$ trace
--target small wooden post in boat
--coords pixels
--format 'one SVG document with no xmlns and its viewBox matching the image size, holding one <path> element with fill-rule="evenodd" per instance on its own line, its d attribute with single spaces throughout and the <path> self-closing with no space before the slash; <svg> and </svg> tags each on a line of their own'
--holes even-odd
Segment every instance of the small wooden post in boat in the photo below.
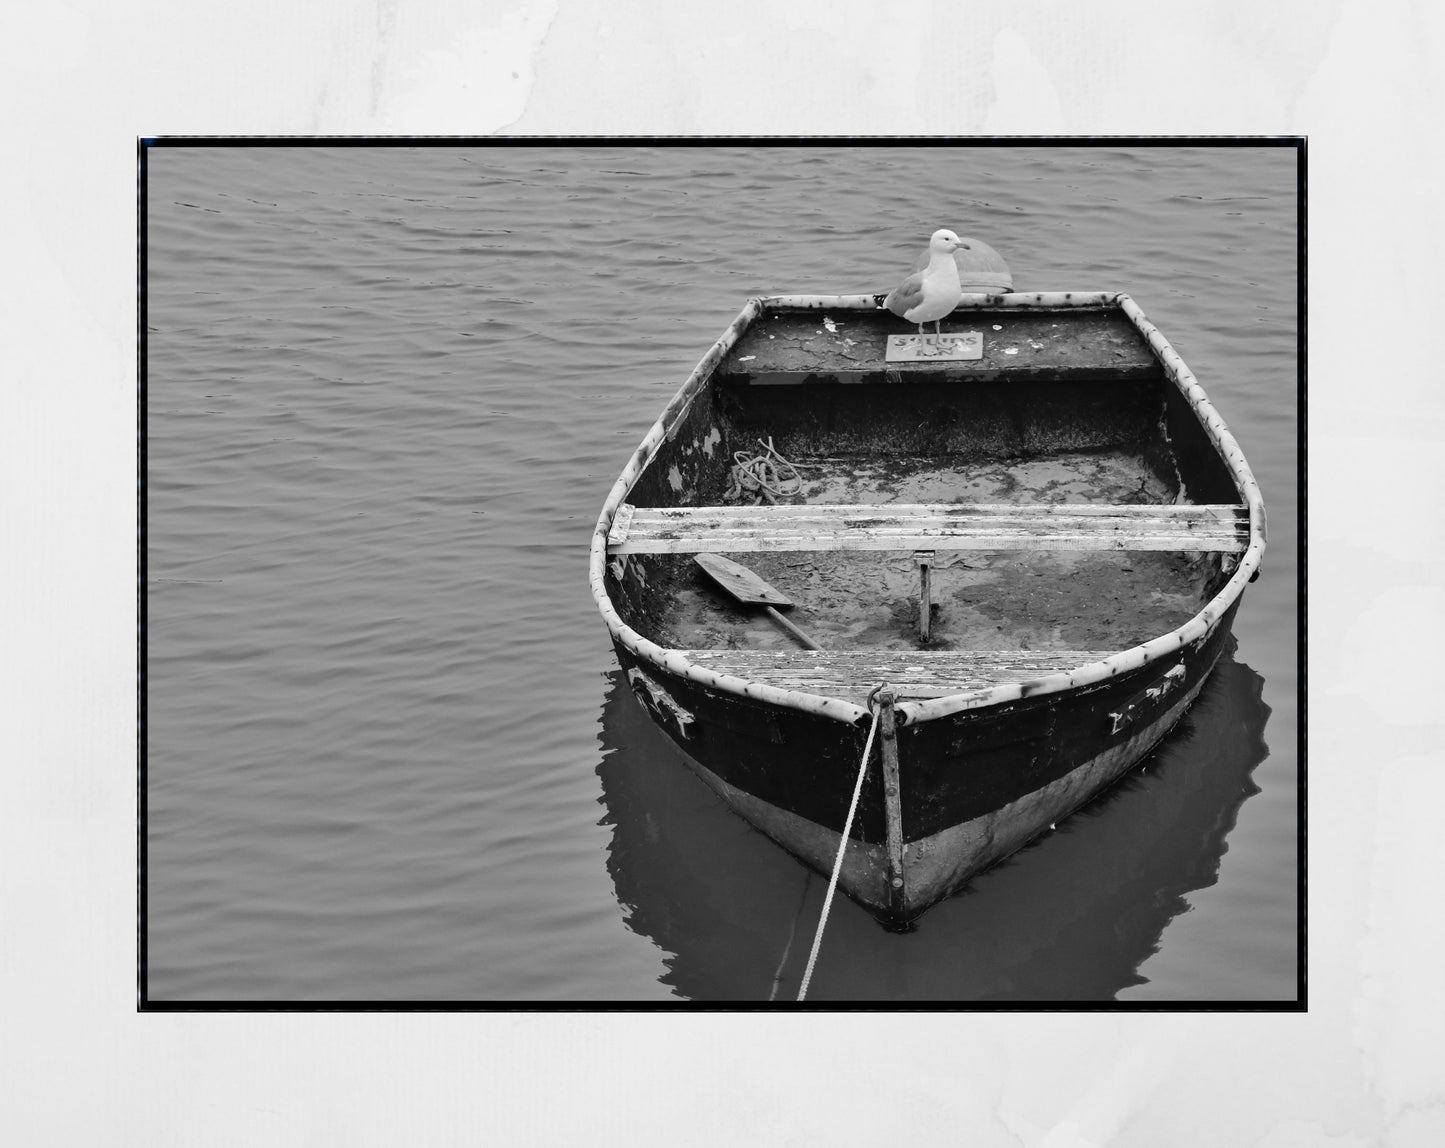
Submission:
<svg viewBox="0 0 1445 1148">
<path fill-rule="evenodd" d="M 931 563 L 934 556 L 934 551 L 914 551 L 914 557 L 920 568 L 920 601 L 919 632 L 920 642 L 929 642 L 931 630 Z"/>
<path fill-rule="evenodd" d="M 897 698 L 891 689 L 885 688 L 878 692 L 877 700 L 880 707 L 879 724 L 886 825 L 888 904 L 896 919 L 902 919 L 906 893 L 903 869 L 903 836 L 901 810 L 900 775 L 894 706 Z"/>
</svg>

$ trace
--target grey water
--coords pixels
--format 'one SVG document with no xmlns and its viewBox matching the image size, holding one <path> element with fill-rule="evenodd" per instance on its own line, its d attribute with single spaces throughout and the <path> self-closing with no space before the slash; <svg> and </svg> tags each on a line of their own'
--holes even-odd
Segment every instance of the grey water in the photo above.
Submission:
<svg viewBox="0 0 1445 1148">
<path fill-rule="evenodd" d="M 753 294 L 878 292 L 893 287 L 937 226 L 985 241 L 1007 258 L 1019 290 L 1127 290 L 1182 354 L 1239 441 L 1263 489 L 1271 533 L 1262 576 L 1244 595 L 1236 642 L 1187 717 L 1138 774 L 925 917 L 914 934 L 889 935 L 846 898 L 835 902 L 808 996 L 811 1002 L 1294 1002 L 1299 950 L 1297 153 L 1288 147 L 157 146 L 146 150 L 145 996 L 152 1002 L 754 1002 L 794 998 L 827 884 L 727 810 L 648 721 L 620 679 L 587 583 L 588 542 L 603 499 L 638 441 L 706 349 Z"/>
</svg>

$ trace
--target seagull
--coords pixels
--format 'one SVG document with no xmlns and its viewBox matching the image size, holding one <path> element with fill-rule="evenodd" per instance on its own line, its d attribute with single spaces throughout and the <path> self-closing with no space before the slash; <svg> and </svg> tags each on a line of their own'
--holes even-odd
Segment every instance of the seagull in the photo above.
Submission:
<svg viewBox="0 0 1445 1148">
<path fill-rule="evenodd" d="M 952 230 L 941 229 L 934 232 L 929 243 L 927 266 L 909 277 L 885 298 L 884 305 L 889 311 L 919 325 L 919 340 L 924 341 L 924 323 L 932 321 L 935 327 L 935 343 L 940 335 L 939 320 L 950 313 L 960 300 L 962 293 L 960 277 L 953 253 L 959 248 L 970 249 Z"/>
</svg>

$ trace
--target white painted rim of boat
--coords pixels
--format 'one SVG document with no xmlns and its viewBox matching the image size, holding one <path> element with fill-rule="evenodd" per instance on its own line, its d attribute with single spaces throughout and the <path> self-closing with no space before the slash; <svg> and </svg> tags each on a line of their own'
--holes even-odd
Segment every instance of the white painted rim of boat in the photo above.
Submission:
<svg viewBox="0 0 1445 1148">
<path fill-rule="evenodd" d="M 1146 339 L 1168 376 L 1193 409 L 1226 462 L 1250 514 L 1250 542 L 1229 580 L 1204 608 L 1182 627 L 1100 661 L 1022 683 L 1009 683 L 924 701 L 899 701 L 896 711 L 899 724 L 913 724 L 961 712 L 1090 685 L 1139 668 L 1208 637 L 1260 567 L 1266 539 L 1266 519 L 1262 495 L 1240 448 L 1184 361 L 1134 301 L 1124 292 L 1068 292 L 965 294 L 956 309 L 1036 308 L 1120 308 Z M 724 356 L 757 317 L 769 308 L 879 309 L 882 295 L 779 295 L 751 299 L 699 362 L 642 440 L 606 498 L 591 543 L 589 570 L 592 593 L 608 629 L 620 643 L 636 655 L 668 671 L 719 690 L 853 724 L 870 717 L 867 709 L 837 698 L 784 689 L 710 670 L 688 660 L 680 651 L 658 646 L 625 624 L 611 602 L 604 581 L 607 539 L 615 515 L 634 483 L 681 420 Z"/>
</svg>

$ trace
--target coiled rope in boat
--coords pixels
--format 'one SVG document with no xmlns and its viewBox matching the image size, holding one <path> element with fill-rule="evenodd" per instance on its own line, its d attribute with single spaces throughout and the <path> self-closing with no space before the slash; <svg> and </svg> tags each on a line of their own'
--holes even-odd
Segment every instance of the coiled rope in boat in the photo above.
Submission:
<svg viewBox="0 0 1445 1148">
<path fill-rule="evenodd" d="M 764 447 L 764 453 L 754 455 L 744 451 L 734 451 L 735 464 L 731 469 L 731 485 L 723 497 L 725 501 L 735 501 L 747 493 L 752 495 L 756 504 L 765 498 L 772 504 L 780 497 L 787 497 L 797 494 L 802 489 L 802 480 L 795 466 L 775 450 L 771 436 L 765 444 L 759 439 L 758 444 Z"/>
<path fill-rule="evenodd" d="M 800 1002 L 805 999 L 830 911 L 832 899 L 836 888 L 864 778 L 866 773 L 874 739 L 879 724 L 880 710 L 874 707 L 874 697 L 884 687 L 880 684 L 868 696 L 868 708 L 873 712 L 873 719 L 867 738 L 837 854 L 824 900 L 822 912 L 798 994 L 796 999 Z"/>
</svg>

